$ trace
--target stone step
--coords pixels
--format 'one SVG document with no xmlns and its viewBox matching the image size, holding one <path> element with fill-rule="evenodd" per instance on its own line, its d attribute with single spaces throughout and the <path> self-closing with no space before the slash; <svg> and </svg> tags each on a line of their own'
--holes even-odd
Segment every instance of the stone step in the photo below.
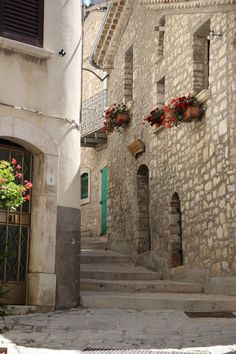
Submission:
<svg viewBox="0 0 236 354">
<path fill-rule="evenodd" d="M 92 270 L 84 269 L 84 265 L 82 263 L 81 265 L 80 276 L 81 280 L 82 278 L 87 279 L 108 280 L 156 280 L 161 279 L 161 273 L 151 272 L 136 271 L 135 269 L 128 269 L 124 271 L 120 271 L 120 269 L 114 271 L 110 270 L 106 271 L 107 270 L 103 271 L 99 269 L 99 264 L 93 263 L 98 266 L 96 270 Z M 118 262 L 117 264 L 119 268 L 120 268 L 120 264 Z M 107 265 L 111 265 L 108 262 Z M 129 265 L 125 263 L 124 265 Z"/>
<path fill-rule="evenodd" d="M 88 241 L 86 242 L 82 242 L 81 245 L 81 249 L 84 250 L 106 250 L 107 248 L 107 242 L 97 242 L 99 241 L 95 242 Z"/>
<path fill-rule="evenodd" d="M 132 310 L 176 310 L 188 312 L 236 312 L 236 297 L 230 296 L 211 295 L 199 294 L 184 294 L 156 293 L 123 293 L 101 292 L 87 292 L 81 291 L 81 306 L 88 308 L 115 309 Z"/>
<path fill-rule="evenodd" d="M 135 293 L 137 292 L 148 293 L 201 293 L 201 288 L 200 284 L 193 283 L 172 281 L 162 280 L 120 280 L 116 281 L 108 280 L 86 279 L 81 279 L 80 284 L 81 290 L 90 291 L 107 291 L 111 292 L 115 291 L 120 292 Z"/>
<path fill-rule="evenodd" d="M 81 249 L 86 250 L 107 250 L 107 237 L 101 237 L 99 238 L 94 239 L 92 238 L 82 238 L 81 241 Z"/>
<path fill-rule="evenodd" d="M 132 258 L 131 256 L 123 255 L 107 250 L 82 250 L 81 253 L 81 263 L 90 263 L 88 264 L 95 263 L 127 263 L 131 262 Z"/>
</svg>

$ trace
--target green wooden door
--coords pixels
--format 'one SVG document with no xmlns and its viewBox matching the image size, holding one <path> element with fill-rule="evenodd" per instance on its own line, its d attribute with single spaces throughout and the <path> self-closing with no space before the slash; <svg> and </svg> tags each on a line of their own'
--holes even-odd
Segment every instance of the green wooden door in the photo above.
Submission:
<svg viewBox="0 0 236 354">
<path fill-rule="evenodd" d="M 106 235 L 107 233 L 107 207 L 108 189 L 108 167 L 106 167 L 101 170 L 101 180 L 102 184 L 101 191 L 101 235 Z"/>
</svg>

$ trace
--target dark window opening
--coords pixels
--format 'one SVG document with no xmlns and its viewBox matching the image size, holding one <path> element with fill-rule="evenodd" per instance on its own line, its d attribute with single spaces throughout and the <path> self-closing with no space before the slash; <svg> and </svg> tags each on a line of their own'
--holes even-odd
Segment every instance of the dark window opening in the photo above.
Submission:
<svg viewBox="0 0 236 354">
<path fill-rule="evenodd" d="M 209 88 L 209 78 L 210 56 L 210 41 L 208 38 L 210 31 L 210 26 L 211 22 L 209 20 L 203 24 L 195 33 L 193 37 L 193 85 L 194 93 L 197 94 L 203 90 Z"/>
<path fill-rule="evenodd" d="M 0 36 L 6 37 L 14 40 L 41 47 L 43 46 L 43 29 L 44 7 L 44 0 L 0 0 Z"/>
<path fill-rule="evenodd" d="M 89 193 L 88 186 L 89 184 L 88 183 L 89 181 L 88 180 L 89 178 L 88 173 L 83 173 L 81 176 L 81 198 L 82 200 L 88 198 L 88 191 Z"/>
</svg>

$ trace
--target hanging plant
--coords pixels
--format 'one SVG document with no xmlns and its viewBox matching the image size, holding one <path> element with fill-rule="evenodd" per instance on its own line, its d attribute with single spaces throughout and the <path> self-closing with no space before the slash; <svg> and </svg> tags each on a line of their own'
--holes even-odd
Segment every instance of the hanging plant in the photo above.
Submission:
<svg viewBox="0 0 236 354">
<path fill-rule="evenodd" d="M 165 124 L 165 113 L 163 108 L 156 108 L 150 112 L 148 116 L 143 119 L 143 123 L 144 125 L 149 124 L 152 126 L 154 126 L 157 128 Z"/>
<path fill-rule="evenodd" d="M 10 162 L 3 160 L 0 161 L 0 208 L 2 209 L 7 207 L 11 210 L 15 210 L 22 204 L 26 201 L 30 200 L 29 190 L 32 188 L 32 183 L 25 180 L 23 182 L 23 173 L 21 172 L 22 168 L 20 164 L 17 164 L 17 160 L 13 158 Z"/>
<path fill-rule="evenodd" d="M 168 129 L 174 126 L 178 126 L 180 123 L 184 122 L 188 122 L 192 121 L 192 119 L 200 118 L 202 112 L 202 108 L 200 104 L 197 100 L 195 96 L 191 96 L 189 95 L 188 97 L 184 96 L 173 99 L 166 105 L 164 106 L 165 118 L 165 123 Z"/>
<path fill-rule="evenodd" d="M 203 110 L 202 105 L 198 101 L 195 96 L 189 96 L 188 97 L 184 96 L 173 99 L 166 105 L 162 108 L 157 108 L 151 111 L 148 116 L 144 118 L 142 123 L 145 125 L 149 124 L 157 128 L 161 126 L 165 125 L 169 128 L 176 126 L 184 122 L 190 122 L 201 117 Z"/>
<path fill-rule="evenodd" d="M 104 119 L 104 125 L 102 129 L 102 131 L 107 133 L 107 134 L 111 133 L 115 131 L 120 131 L 120 128 L 123 127 L 129 123 L 130 117 L 129 112 L 126 105 L 117 104 L 113 104 L 112 106 L 105 110 L 103 115 Z"/>
</svg>

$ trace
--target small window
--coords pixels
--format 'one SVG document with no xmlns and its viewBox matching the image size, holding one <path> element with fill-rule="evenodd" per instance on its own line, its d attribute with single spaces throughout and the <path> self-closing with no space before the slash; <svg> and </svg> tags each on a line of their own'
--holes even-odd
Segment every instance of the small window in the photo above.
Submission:
<svg viewBox="0 0 236 354">
<path fill-rule="evenodd" d="M 157 46 L 157 59 L 158 61 L 162 59 L 163 59 L 164 55 L 164 51 L 165 33 L 165 16 L 164 16 L 160 19 L 159 24 L 159 25 L 155 28 L 158 34 L 158 36 L 156 40 Z"/>
<path fill-rule="evenodd" d="M 209 88 L 209 76 L 210 54 L 210 42 L 208 37 L 210 32 L 210 20 L 208 20 L 196 31 L 193 37 L 193 89 L 195 94 L 197 94 L 203 90 Z"/>
<path fill-rule="evenodd" d="M 164 105 L 165 101 L 165 77 L 162 78 L 162 79 L 157 82 L 156 91 L 157 89 L 157 106 L 160 107 L 158 106 L 162 107 Z"/>
<path fill-rule="evenodd" d="M 129 48 L 129 50 L 125 53 L 124 72 L 123 92 L 123 99 L 124 103 L 127 103 L 133 99 L 133 46 Z"/>
<path fill-rule="evenodd" d="M 83 173 L 81 176 L 81 200 L 87 199 L 89 195 L 89 177 L 88 173 Z"/>
<path fill-rule="evenodd" d="M 0 36 L 6 37 L 14 40 L 26 43 L 40 47 L 44 46 L 43 45 L 43 22 L 44 4 L 44 0 L 32 0 L 28 1 L 18 0 L 0 0 Z"/>
</svg>

